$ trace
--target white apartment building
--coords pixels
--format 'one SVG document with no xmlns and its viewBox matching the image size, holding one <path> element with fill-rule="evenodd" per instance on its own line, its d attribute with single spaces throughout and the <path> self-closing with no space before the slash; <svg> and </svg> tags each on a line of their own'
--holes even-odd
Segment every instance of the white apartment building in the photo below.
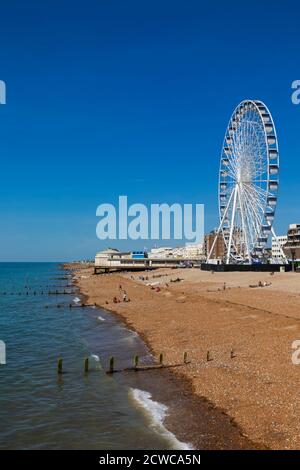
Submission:
<svg viewBox="0 0 300 470">
<path fill-rule="evenodd" d="M 193 258 L 193 259 L 202 257 L 204 254 L 204 247 L 202 243 L 198 243 L 200 244 L 186 244 L 184 248 L 185 252 L 185 256 L 188 258 Z"/>
<path fill-rule="evenodd" d="M 149 258 L 175 258 L 194 259 L 201 258 L 203 254 L 203 244 L 188 244 L 187 245 L 178 247 L 166 247 L 152 248 L 148 254 Z"/>
<path fill-rule="evenodd" d="M 152 248 L 148 255 L 149 258 L 166 258 L 175 256 L 173 254 L 174 248 L 170 247 L 154 247 L 156 248 Z"/>
<path fill-rule="evenodd" d="M 287 242 L 287 235 L 283 235 L 283 236 L 272 237 L 272 259 L 274 263 L 281 263 L 282 261 L 282 248 Z"/>
</svg>

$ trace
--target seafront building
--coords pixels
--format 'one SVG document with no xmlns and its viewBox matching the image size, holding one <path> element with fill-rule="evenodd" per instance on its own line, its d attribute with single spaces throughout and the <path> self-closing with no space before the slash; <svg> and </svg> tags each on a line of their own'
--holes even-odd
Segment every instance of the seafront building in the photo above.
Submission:
<svg viewBox="0 0 300 470">
<path fill-rule="evenodd" d="M 202 245 L 187 245 L 183 247 L 178 247 L 174 248 L 170 247 L 165 247 L 153 248 L 148 254 L 145 250 L 138 251 L 122 252 L 114 248 L 109 248 L 97 253 L 95 257 L 95 272 L 118 270 L 134 270 L 153 269 L 163 267 L 187 267 L 198 265 L 204 258 L 203 256 Z"/>
<path fill-rule="evenodd" d="M 287 236 L 287 241 L 283 247 L 283 250 L 288 259 L 292 261 L 293 265 L 295 263 L 299 265 L 300 263 L 300 224 L 290 224 L 288 229 Z"/>
<path fill-rule="evenodd" d="M 183 248 L 183 256 L 187 258 L 198 259 L 196 258 L 203 259 L 204 259 L 204 245 L 201 243 L 197 244 L 186 244 Z"/>
<path fill-rule="evenodd" d="M 283 246 L 287 243 L 287 239 L 288 239 L 287 235 L 283 235 L 274 237 L 272 237 L 271 246 L 271 248 L 272 262 L 276 264 L 277 263 L 282 263 L 282 258 Z"/>
<path fill-rule="evenodd" d="M 216 236 L 218 237 L 217 238 L 211 258 L 214 259 L 223 260 L 225 253 L 225 244 L 222 232 L 217 235 L 217 231 L 215 230 L 214 230 L 204 236 L 204 246 L 203 250 L 205 258 L 207 258 L 210 252 L 212 246 L 214 242 Z"/>
<path fill-rule="evenodd" d="M 106 265 L 108 264 L 108 260 L 119 259 L 125 258 L 130 256 L 131 252 L 121 252 L 117 249 L 113 248 L 108 248 L 104 250 L 97 253 L 95 257 L 95 265 L 98 266 Z"/>
<path fill-rule="evenodd" d="M 185 246 L 175 247 L 158 247 L 152 248 L 148 254 L 148 258 L 171 258 L 200 259 L 198 260 L 204 259 L 203 244 L 186 244 Z"/>
<path fill-rule="evenodd" d="M 156 258 L 170 258 L 174 256 L 172 252 L 176 249 L 172 247 L 154 247 L 149 251 L 148 256 L 153 259 Z"/>
</svg>

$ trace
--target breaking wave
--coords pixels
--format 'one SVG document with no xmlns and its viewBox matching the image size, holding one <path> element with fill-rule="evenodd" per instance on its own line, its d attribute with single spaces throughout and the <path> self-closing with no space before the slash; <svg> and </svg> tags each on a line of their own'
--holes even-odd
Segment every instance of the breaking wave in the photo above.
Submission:
<svg viewBox="0 0 300 470">
<path fill-rule="evenodd" d="M 146 391 L 131 388 L 129 392 L 130 397 L 136 402 L 139 407 L 143 409 L 143 412 L 147 414 L 151 421 L 150 426 L 159 434 L 168 440 L 172 447 L 172 449 L 185 450 L 192 450 L 193 448 L 190 444 L 179 441 L 174 434 L 167 430 L 163 424 L 164 420 L 167 415 L 168 407 L 161 403 L 155 401 L 151 399 L 151 394 Z"/>
</svg>

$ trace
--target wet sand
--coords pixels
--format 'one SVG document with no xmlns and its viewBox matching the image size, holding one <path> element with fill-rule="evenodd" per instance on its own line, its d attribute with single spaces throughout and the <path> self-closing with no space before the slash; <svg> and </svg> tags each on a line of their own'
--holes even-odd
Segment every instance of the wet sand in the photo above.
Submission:
<svg viewBox="0 0 300 470">
<path fill-rule="evenodd" d="M 293 365 L 291 359 L 291 344 L 296 339 L 300 339 L 300 276 L 295 273 L 277 273 L 273 276 L 267 273 L 211 273 L 193 269 L 162 270 L 144 273 L 93 275 L 91 270 L 80 267 L 75 276 L 81 292 L 88 296 L 89 301 L 116 313 L 133 329 L 139 333 L 156 356 L 160 353 L 164 353 L 166 364 L 182 363 L 183 353 L 187 351 L 191 364 L 172 369 L 172 375 L 181 378 L 193 393 L 196 401 L 195 409 L 199 409 L 205 398 L 210 404 L 210 412 L 217 413 L 212 419 L 216 424 L 213 440 L 217 440 L 218 426 L 222 429 L 221 416 L 226 416 L 227 422 L 220 435 L 230 435 L 230 429 L 238 430 L 238 436 L 248 438 L 239 444 L 236 440 L 221 443 L 222 448 L 250 448 L 253 442 L 260 447 L 291 449 L 300 448 L 300 366 Z M 130 302 L 113 303 L 114 296 L 122 300 L 120 285 L 126 290 Z M 258 285 L 259 281 L 270 285 L 266 287 L 249 288 L 249 285 Z M 211 443 L 207 448 L 218 448 L 218 442 Z M 211 359 L 207 362 L 207 350 Z M 140 280 L 140 275 L 149 279 Z M 183 280 L 173 282 L 178 277 Z"/>
</svg>

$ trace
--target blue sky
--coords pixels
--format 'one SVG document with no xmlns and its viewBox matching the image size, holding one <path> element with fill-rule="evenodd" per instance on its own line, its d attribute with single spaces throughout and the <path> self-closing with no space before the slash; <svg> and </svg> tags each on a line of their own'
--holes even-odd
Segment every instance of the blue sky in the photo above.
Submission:
<svg viewBox="0 0 300 470">
<path fill-rule="evenodd" d="M 279 204 L 275 224 L 278 233 L 284 233 L 289 223 L 300 221 L 299 207 L 300 173 L 300 107 L 291 103 L 291 82 L 300 78 L 300 60 L 299 3 L 295 1 L 216 1 L 212 2 L 164 0 L 140 1 L 91 0 L 79 1 L 12 1 L 1 2 L 0 55 L 0 78 L 7 83 L 7 104 L 0 107 L 0 153 L 1 157 L 0 212 L 1 221 L 0 242 L 0 260 L 63 260 L 92 257 L 96 251 L 113 244 L 96 239 L 96 207 L 103 202 L 116 202 L 119 194 L 128 194 L 129 203 L 139 202 L 147 204 L 158 202 L 205 203 L 206 231 L 217 225 L 217 179 L 220 153 L 226 125 L 235 106 L 243 99 L 260 99 L 266 102 L 272 113 L 277 127 L 281 159 Z M 119 243 L 120 248 L 133 247 L 132 241 Z M 143 247 L 146 242 L 136 242 L 134 247 Z"/>
</svg>

